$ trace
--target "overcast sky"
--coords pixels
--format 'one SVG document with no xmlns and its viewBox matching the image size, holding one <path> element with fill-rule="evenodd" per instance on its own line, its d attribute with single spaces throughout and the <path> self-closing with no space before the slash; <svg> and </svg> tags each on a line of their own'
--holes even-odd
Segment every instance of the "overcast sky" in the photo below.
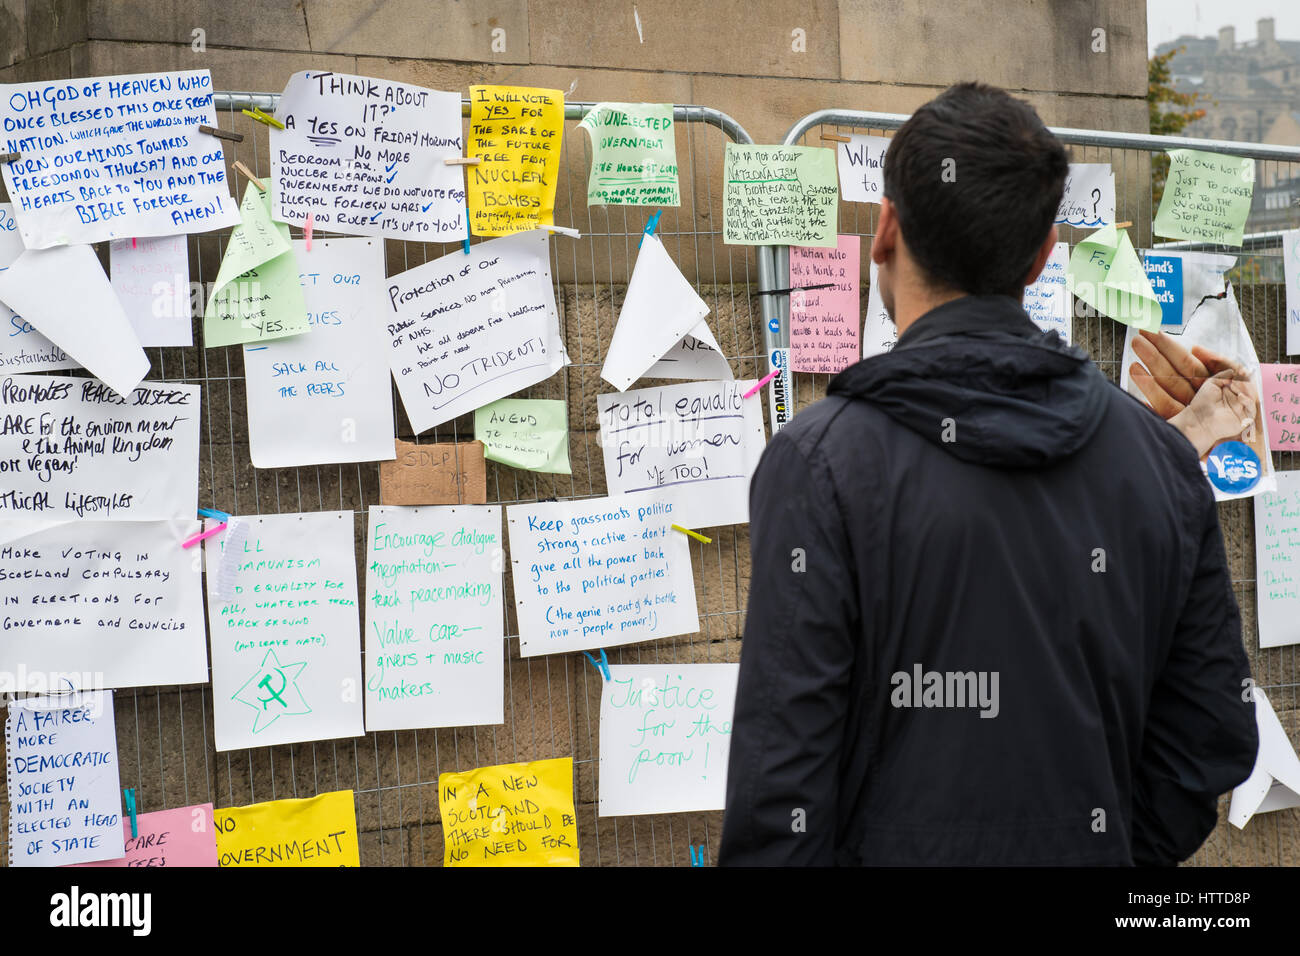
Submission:
<svg viewBox="0 0 1300 956">
<path fill-rule="evenodd" d="M 1295 0 L 1147 0 L 1149 53 L 1160 44 L 1186 34 L 1197 36 L 1216 36 L 1220 27 L 1235 26 L 1237 43 L 1255 39 L 1257 19 L 1274 17 L 1276 37 L 1282 40 L 1300 40 L 1300 3 Z"/>
</svg>

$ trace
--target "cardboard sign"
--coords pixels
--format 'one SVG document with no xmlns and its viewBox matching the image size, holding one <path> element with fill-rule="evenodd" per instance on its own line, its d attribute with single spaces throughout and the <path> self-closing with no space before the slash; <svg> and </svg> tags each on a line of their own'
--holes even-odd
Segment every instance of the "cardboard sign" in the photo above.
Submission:
<svg viewBox="0 0 1300 956">
<path fill-rule="evenodd" d="M 395 460 L 380 462 L 380 502 L 387 505 L 482 504 L 487 502 L 484 450 L 483 442 L 420 444 L 410 443 L 397 439 Z"/>
</svg>

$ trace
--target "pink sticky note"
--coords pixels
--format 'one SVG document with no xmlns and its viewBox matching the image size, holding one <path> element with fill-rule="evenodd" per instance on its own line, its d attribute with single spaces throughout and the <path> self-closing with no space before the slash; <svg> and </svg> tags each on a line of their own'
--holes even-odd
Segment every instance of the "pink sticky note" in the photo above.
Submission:
<svg viewBox="0 0 1300 956">
<path fill-rule="evenodd" d="M 789 247 L 790 287 L 794 290 L 803 287 L 833 283 L 832 287 L 803 292 L 790 291 L 790 366 L 794 372 L 835 373 L 861 359 L 859 306 L 860 240 L 857 235 L 840 235 L 837 248 Z"/>
<path fill-rule="evenodd" d="M 123 858 L 73 865 L 77 867 L 214 867 L 218 866 L 212 803 L 137 814 L 137 837 L 131 837 L 131 823 L 128 815 L 123 818 L 126 854 Z"/>
<path fill-rule="evenodd" d="M 1262 406 L 1267 426 L 1271 451 L 1300 450 L 1300 365 L 1288 364 L 1261 364 L 1260 368 L 1263 391 Z"/>
</svg>

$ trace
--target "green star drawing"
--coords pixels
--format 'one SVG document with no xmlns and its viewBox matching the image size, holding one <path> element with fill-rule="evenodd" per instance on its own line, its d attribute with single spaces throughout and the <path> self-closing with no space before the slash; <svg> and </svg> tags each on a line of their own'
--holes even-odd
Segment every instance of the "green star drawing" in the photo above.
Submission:
<svg viewBox="0 0 1300 956">
<path fill-rule="evenodd" d="M 231 698 L 252 708 L 256 713 L 252 732 L 256 734 L 266 729 L 282 716 L 304 715 L 312 712 L 296 682 L 306 666 L 306 662 L 281 665 L 273 649 L 269 649 L 256 672 L 247 680 Z"/>
</svg>

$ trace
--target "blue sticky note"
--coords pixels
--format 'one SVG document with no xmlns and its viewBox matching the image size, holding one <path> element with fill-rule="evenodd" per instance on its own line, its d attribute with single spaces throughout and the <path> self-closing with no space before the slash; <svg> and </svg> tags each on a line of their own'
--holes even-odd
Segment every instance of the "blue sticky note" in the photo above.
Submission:
<svg viewBox="0 0 1300 956">
<path fill-rule="evenodd" d="M 1161 305 L 1162 325 L 1183 325 L 1183 295 L 1182 262 L 1181 257 L 1148 254 L 1143 262 L 1145 270 L 1154 292 Z"/>
</svg>

